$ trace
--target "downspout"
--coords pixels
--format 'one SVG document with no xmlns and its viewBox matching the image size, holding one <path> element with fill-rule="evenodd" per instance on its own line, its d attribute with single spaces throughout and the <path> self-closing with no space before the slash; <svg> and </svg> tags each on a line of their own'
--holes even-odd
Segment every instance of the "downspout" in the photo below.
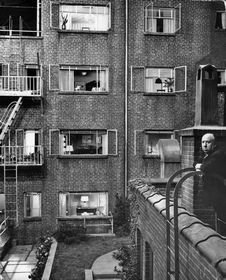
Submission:
<svg viewBox="0 0 226 280">
<path fill-rule="evenodd" d="M 125 128 L 124 135 L 124 181 L 124 185 L 125 197 L 127 197 L 127 193 L 128 173 L 128 142 L 127 144 L 128 138 L 128 84 L 127 86 L 128 82 L 128 0 L 125 0 L 125 66 L 124 64 L 125 70 L 125 86 L 124 113 L 124 130 Z"/>
</svg>

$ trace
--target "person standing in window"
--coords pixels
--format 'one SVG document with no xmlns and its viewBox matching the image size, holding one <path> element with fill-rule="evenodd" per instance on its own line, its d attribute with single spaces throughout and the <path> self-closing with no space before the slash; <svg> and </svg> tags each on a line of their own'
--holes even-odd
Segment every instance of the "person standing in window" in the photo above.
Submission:
<svg viewBox="0 0 226 280">
<path fill-rule="evenodd" d="M 196 170 L 201 170 L 203 173 L 203 185 L 205 202 L 212 206 L 216 212 L 219 223 L 219 233 L 226 235 L 226 156 L 225 152 L 217 147 L 215 143 L 215 138 L 212 133 L 208 133 L 203 136 L 201 142 L 202 154 L 198 161 L 195 165 Z"/>
</svg>

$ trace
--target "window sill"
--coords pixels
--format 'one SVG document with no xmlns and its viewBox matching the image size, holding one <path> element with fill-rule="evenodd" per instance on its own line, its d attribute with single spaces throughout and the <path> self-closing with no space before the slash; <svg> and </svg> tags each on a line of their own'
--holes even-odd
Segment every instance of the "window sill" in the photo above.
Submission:
<svg viewBox="0 0 226 280">
<path fill-rule="evenodd" d="M 150 154 L 152 155 L 143 155 L 143 158 L 146 159 L 160 159 L 160 155 L 154 154 Z"/>
<path fill-rule="evenodd" d="M 91 34 L 89 33 L 96 34 L 108 34 L 109 32 L 109 30 L 105 31 L 91 30 L 66 30 L 58 29 L 58 32 L 63 34 L 66 33 L 68 34 L 73 33 L 81 33 L 81 34 L 85 33 L 88 34 L 86 33 Z"/>
<path fill-rule="evenodd" d="M 152 35 L 157 36 L 172 36 L 172 37 L 176 36 L 176 32 L 174 33 L 170 33 L 156 32 L 146 32 L 148 31 L 144 32 L 145 37 L 146 36 L 150 35 L 154 36 Z"/>
<path fill-rule="evenodd" d="M 144 92 L 143 95 L 146 96 L 162 96 L 166 97 L 171 96 L 175 96 L 176 95 L 175 92 Z"/>
<path fill-rule="evenodd" d="M 40 217 L 27 217 L 22 220 L 25 222 L 33 222 L 40 221 L 43 219 Z"/>
<path fill-rule="evenodd" d="M 62 95 L 108 95 L 108 92 L 104 91 L 61 91 L 57 94 Z"/>
<path fill-rule="evenodd" d="M 7 39 L 5 38 L 10 39 L 8 38 L 13 39 L 18 39 L 22 40 L 20 39 L 24 39 L 28 40 L 26 39 L 39 40 L 43 40 L 44 37 L 42 36 L 14 36 L 4 35 L 0 35 L 0 39 Z"/>
<path fill-rule="evenodd" d="M 104 159 L 108 158 L 108 155 L 95 155 L 89 154 L 91 155 L 87 154 L 86 155 L 84 154 L 74 154 L 70 155 L 58 155 L 57 158 L 62 159 L 78 159 L 76 158 L 81 159 Z"/>
<path fill-rule="evenodd" d="M 215 32 L 226 32 L 226 29 L 215 29 Z"/>
<path fill-rule="evenodd" d="M 57 217 L 58 222 L 59 221 L 63 221 L 78 220 L 83 220 L 88 218 L 89 219 L 107 219 L 112 218 L 112 216 L 100 215 L 87 215 L 81 216 L 83 215 L 76 215 L 78 216 L 74 215 L 76 216 L 59 217 Z"/>
</svg>

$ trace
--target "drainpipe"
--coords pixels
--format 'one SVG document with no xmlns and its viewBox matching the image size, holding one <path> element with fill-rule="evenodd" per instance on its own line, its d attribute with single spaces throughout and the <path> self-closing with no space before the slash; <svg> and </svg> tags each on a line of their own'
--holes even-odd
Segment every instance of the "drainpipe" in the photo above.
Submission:
<svg viewBox="0 0 226 280">
<path fill-rule="evenodd" d="M 128 138 L 128 84 L 127 86 L 128 82 L 128 0 L 125 0 L 125 66 L 124 64 L 125 70 L 125 86 L 124 113 L 124 142 L 124 168 L 124 185 L 125 197 L 127 197 L 127 193 L 128 173 L 128 142 L 127 144 Z"/>
</svg>

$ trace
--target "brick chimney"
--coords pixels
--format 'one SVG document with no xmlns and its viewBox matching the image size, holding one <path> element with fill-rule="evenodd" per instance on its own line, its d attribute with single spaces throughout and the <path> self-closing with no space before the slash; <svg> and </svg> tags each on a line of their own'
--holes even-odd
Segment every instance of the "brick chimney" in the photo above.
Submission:
<svg viewBox="0 0 226 280">
<path fill-rule="evenodd" d="M 211 65 L 199 66 L 197 73 L 196 96 L 195 121 L 195 126 L 193 127 L 183 129 L 177 132 L 180 138 L 182 156 L 181 161 L 182 168 L 188 167 L 192 167 L 194 163 L 198 158 L 201 147 L 201 138 L 206 133 L 213 133 L 215 136 L 217 145 L 226 150 L 226 127 L 217 125 L 218 121 L 218 109 L 217 102 L 218 104 L 217 89 L 217 77 L 216 68 Z M 184 182 L 182 189 L 182 206 L 196 215 L 203 221 L 213 226 L 214 228 L 214 218 L 215 216 L 212 207 L 206 205 L 203 201 L 203 187 L 201 183 L 202 180 L 198 177 L 191 178 Z"/>
</svg>

